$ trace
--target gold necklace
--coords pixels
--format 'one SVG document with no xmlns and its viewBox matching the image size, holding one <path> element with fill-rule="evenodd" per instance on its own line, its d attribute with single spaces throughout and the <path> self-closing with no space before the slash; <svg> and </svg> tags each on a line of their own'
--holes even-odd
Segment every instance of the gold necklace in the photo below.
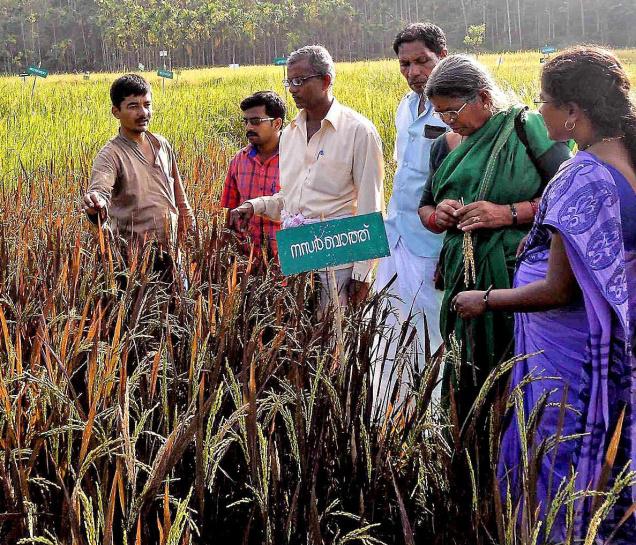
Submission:
<svg viewBox="0 0 636 545">
<path fill-rule="evenodd" d="M 599 140 L 595 142 L 593 142 L 583 147 L 579 145 L 579 150 L 583 151 L 586 150 L 592 146 L 603 142 L 603 143 L 607 142 L 616 141 L 623 139 L 625 135 L 619 135 L 621 136 L 610 137 L 606 137 Z"/>
</svg>

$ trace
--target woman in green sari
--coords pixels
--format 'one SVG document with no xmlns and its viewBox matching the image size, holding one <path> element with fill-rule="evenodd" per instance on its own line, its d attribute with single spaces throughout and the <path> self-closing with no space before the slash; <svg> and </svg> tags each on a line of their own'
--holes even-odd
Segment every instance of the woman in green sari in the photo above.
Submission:
<svg viewBox="0 0 636 545">
<path fill-rule="evenodd" d="M 494 366 L 512 355 L 514 322 L 512 313 L 486 313 L 473 320 L 462 320 L 450 304 L 459 291 L 511 288 L 517 249 L 530 228 L 545 185 L 571 153 L 567 145 L 549 140 L 542 117 L 520 105 L 511 105 L 485 68 L 470 58 L 462 55 L 453 55 L 442 60 L 430 75 L 425 91 L 437 114 L 452 130 L 436 140 L 431 149 L 431 173 L 420 204 L 419 215 L 425 227 L 435 232 L 446 232 L 440 259 L 439 269 L 445 292 L 441 310 L 440 329 L 448 350 L 454 338 L 461 347 L 461 366 L 445 366 L 442 395 L 448 400 L 451 384 L 460 425 L 466 417 L 479 389 Z M 474 259 L 474 275 L 470 268 L 471 246 Z"/>
</svg>

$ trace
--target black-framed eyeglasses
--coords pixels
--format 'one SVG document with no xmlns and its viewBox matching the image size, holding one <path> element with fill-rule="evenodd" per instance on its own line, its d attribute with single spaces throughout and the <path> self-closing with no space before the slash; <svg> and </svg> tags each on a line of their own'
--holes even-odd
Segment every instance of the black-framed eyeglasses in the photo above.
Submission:
<svg viewBox="0 0 636 545">
<path fill-rule="evenodd" d="M 304 85 L 305 81 L 312 78 L 319 77 L 324 77 L 320 74 L 315 74 L 302 77 L 297 77 L 289 79 L 284 79 L 282 82 L 284 87 L 288 88 L 292 86 L 297 87 Z"/>
<path fill-rule="evenodd" d="M 449 110 L 441 112 L 434 111 L 434 115 L 446 123 L 454 123 L 459 117 L 462 111 L 466 106 L 469 102 L 465 102 L 458 110 Z"/>
<path fill-rule="evenodd" d="M 253 126 L 257 126 L 266 121 L 272 121 L 276 119 L 277 118 L 267 117 L 248 117 L 250 118 L 243 117 L 242 120 L 244 124 L 245 125 L 249 124 Z"/>
</svg>

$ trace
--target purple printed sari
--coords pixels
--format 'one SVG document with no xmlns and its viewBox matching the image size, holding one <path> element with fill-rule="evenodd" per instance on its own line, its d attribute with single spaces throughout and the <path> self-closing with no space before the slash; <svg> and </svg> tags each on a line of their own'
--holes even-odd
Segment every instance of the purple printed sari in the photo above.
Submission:
<svg viewBox="0 0 636 545">
<path fill-rule="evenodd" d="M 619 448 L 606 491 L 613 483 L 615 477 L 628 461 L 636 458 L 636 426 L 633 420 L 632 408 L 636 395 L 636 359 L 633 352 L 636 262 L 634 223 L 626 215 L 626 211 L 636 209 L 636 197 L 632 188 L 619 172 L 585 152 L 579 152 L 574 158 L 565 163 L 547 188 L 523 254 L 518 262 L 515 287 L 546 278 L 551 232 L 558 232 L 563 240 L 570 264 L 580 289 L 580 295 L 566 307 L 544 312 L 520 313 L 515 316 L 515 353 L 521 355 L 543 351 L 515 365 L 510 390 L 518 386 L 523 393 L 524 422 L 528 423 L 533 408 L 547 396 L 547 402 L 530 449 L 530 457 L 536 454 L 542 442 L 558 434 L 561 442 L 542 457 L 537 473 L 536 502 L 544 519 L 559 486 L 572 470 L 576 472 L 576 490 L 597 489 L 608 446 L 623 410 L 624 417 Z M 519 500 L 523 477 L 520 471 L 521 443 L 517 415 L 511 410 L 502 441 L 499 468 L 504 496 L 509 486 L 513 501 Z M 610 535 L 626 511 L 636 499 L 636 489 L 627 487 L 598 532 L 603 537 Z M 588 498 L 575 505 L 574 539 L 584 538 L 592 515 L 592 500 Z M 636 518 L 632 514 L 613 537 L 613 544 L 636 544 Z M 558 542 L 565 538 L 565 510 L 561 509 L 548 535 L 544 536 L 545 543 Z M 529 374 L 536 379 L 528 382 Z"/>
</svg>

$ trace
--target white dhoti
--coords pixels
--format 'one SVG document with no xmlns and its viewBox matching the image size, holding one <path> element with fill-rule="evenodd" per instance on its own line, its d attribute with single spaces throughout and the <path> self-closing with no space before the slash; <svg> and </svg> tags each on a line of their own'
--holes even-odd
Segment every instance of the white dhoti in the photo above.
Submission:
<svg viewBox="0 0 636 545">
<path fill-rule="evenodd" d="M 319 279 L 321 288 L 319 302 L 321 312 L 324 312 L 329 304 L 334 304 L 334 290 L 338 295 L 338 300 L 341 308 L 345 308 L 348 303 L 349 284 L 351 283 L 353 269 L 353 265 L 342 269 L 337 269 L 333 271 L 336 284 L 336 289 L 332 290 L 331 286 L 332 282 L 332 278 L 329 270 L 324 270 L 316 271 Z"/>
<path fill-rule="evenodd" d="M 410 323 L 417 331 L 415 344 L 410 354 L 401 379 L 401 392 L 405 391 L 410 375 L 414 372 L 421 372 L 425 363 L 425 340 L 428 334 L 430 353 L 435 353 L 442 343 L 439 324 L 440 310 L 443 292 L 434 288 L 434 278 L 438 257 L 422 257 L 412 254 L 400 238 L 397 244 L 391 251 L 391 255 L 381 260 L 377 272 L 374 287 L 375 291 L 381 291 L 397 273 L 397 278 L 388 291 L 390 298 L 386 301 L 392 306 L 392 311 L 385 323 L 386 330 L 383 336 L 378 342 L 377 359 L 374 370 L 374 407 L 384 405 L 397 378 L 394 370 L 398 341 L 402 324 L 411 316 Z M 438 384 L 432 396 L 438 403 L 441 392 L 441 388 Z M 386 362 L 383 362 L 385 350 L 387 354 Z"/>
</svg>

